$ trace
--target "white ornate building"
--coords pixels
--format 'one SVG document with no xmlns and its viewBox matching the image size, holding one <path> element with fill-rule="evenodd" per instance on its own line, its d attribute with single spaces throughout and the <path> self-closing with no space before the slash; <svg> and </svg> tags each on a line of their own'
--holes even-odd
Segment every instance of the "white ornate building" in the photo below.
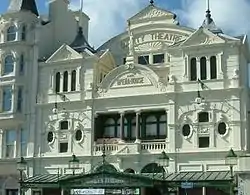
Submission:
<svg viewBox="0 0 250 195">
<path fill-rule="evenodd" d="M 138 173 L 147 172 L 147 168 L 153 165 L 161 152 L 165 151 L 171 159 L 167 169 L 167 173 L 196 172 L 213 172 L 219 175 L 221 171 L 228 171 L 229 167 L 223 162 L 227 153 L 232 147 L 239 157 L 235 170 L 241 173 L 239 181 L 246 194 L 250 193 L 249 184 L 250 180 L 247 174 L 250 168 L 247 156 L 250 148 L 249 127 L 249 107 L 248 64 L 250 59 L 247 36 L 232 37 L 223 33 L 215 24 L 208 9 L 204 22 L 199 29 L 192 29 L 179 24 L 175 14 L 151 4 L 134 16 L 128 19 L 127 31 L 109 40 L 96 50 L 87 43 L 89 17 L 82 13 L 80 19 L 78 14 L 69 10 L 67 0 L 55 0 L 50 3 L 48 17 L 39 16 L 34 0 L 16 2 L 12 0 L 8 11 L 0 16 L 0 53 L 1 57 L 0 82 L 1 97 L 0 118 L 0 195 L 13 195 L 17 193 L 18 185 L 18 177 L 16 169 L 16 162 L 22 155 L 28 163 L 26 177 L 41 174 L 71 174 L 68 163 L 74 153 L 80 161 L 80 168 L 75 171 L 88 173 L 101 162 L 102 149 L 105 148 L 106 160 L 118 170 Z M 218 193 L 202 188 L 192 193 L 203 194 Z"/>
</svg>

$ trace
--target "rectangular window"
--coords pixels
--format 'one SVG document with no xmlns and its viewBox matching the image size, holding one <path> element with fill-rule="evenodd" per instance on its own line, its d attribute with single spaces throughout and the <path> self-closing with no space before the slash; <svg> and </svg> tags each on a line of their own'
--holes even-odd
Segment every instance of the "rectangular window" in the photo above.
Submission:
<svg viewBox="0 0 250 195">
<path fill-rule="evenodd" d="M 22 112 L 23 97 L 23 87 L 19 87 L 18 89 L 17 100 L 17 112 Z"/>
<path fill-rule="evenodd" d="M 19 66 L 19 71 L 20 75 L 23 75 L 24 73 L 24 57 L 23 53 L 20 57 L 19 65 L 20 67 Z"/>
<path fill-rule="evenodd" d="M 23 25 L 22 27 L 21 40 L 24 41 L 26 40 L 26 25 Z"/>
<path fill-rule="evenodd" d="M 12 103 L 12 87 L 10 86 L 4 86 L 3 89 L 2 96 L 3 94 L 2 98 L 3 96 L 3 103 L 2 107 L 3 106 L 2 110 L 5 112 L 7 111 L 11 111 Z"/>
<path fill-rule="evenodd" d="M 153 62 L 154 64 L 159 63 L 164 63 L 165 59 L 165 55 L 163 54 L 156 54 L 158 55 L 153 55 Z"/>
<path fill-rule="evenodd" d="M 209 137 L 199 137 L 199 148 L 208 148 L 209 146 Z"/>
<path fill-rule="evenodd" d="M 146 65 L 149 64 L 149 56 L 139 56 L 138 59 L 138 64 Z"/>
<path fill-rule="evenodd" d="M 68 143 L 60 143 L 60 145 L 59 152 L 62 153 L 66 153 L 68 150 Z"/>
<path fill-rule="evenodd" d="M 123 58 L 123 64 L 126 64 L 126 58 Z"/>
<path fill-rule="evenodd" d="M 4 194 L 9 195 L 18 195 L 18 189 L 6 189 L 6 193 Z"/>
<path fill-rule="evenodd" d="M 17 131 L 15 130 L 6 130 L 6 149 L 5 154 L 6 158 L 13 158 L 14 156 L 15 149 L 15 145 L 17 137 Z"/>
<path fill-rule="evenodd" d="M 62 121 L 60 124 L 60 129 L 63 130 L 67 130 L 69 126 L 68 121 Z"/>
<path fill-rule="evenodd" d="M 23 157 L 27 156 L 27 150 L 28 136 L 27 130 L 21 129 L 20 140 L 21 154 L 22 158 Z"/>
<path fill-rule="evenodd" d="M 201 122 L 209 122 L 209 113 L 207 112 L 201 112 L 199 113 L 198 114 L 198 121 Z"/>
</svg>

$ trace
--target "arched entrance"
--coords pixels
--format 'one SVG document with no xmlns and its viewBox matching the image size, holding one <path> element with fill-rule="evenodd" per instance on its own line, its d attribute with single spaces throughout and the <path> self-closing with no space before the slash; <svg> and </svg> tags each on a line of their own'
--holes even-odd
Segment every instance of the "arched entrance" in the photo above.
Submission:
<svg viewBox="0 0 250 195">
<path fill-rule="evenodd" d="M 156 163 L 151 163 L 149 164 L 148 164 L 141 169 L 141 173 L 147 175 L 145 174 L 149 174 L 153 176 L 154 178 L 154 175 L 161 174 L 165 172 L 164 168 L 160 166 Z M 160 195 L 162 194 L 160 189 L 159 189 L 155 187 L 153 188 L 145 188 L 141 189 L 142 195 Z"/>
<path fill-rule="evenodd" d="M 133 169 L 129 168 L 127 169 L 123 172 L 128 173 L 135 174 L 135 171 Z"/>
</svg>

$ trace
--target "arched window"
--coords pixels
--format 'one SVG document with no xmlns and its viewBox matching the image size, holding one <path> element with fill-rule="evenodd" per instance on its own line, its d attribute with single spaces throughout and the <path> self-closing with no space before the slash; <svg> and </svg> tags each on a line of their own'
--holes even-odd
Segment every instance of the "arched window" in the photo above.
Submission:
<svg viewBox="0 0 250 195">
<path fill-rule="evenodd" d="M 10 26 L 7 30 L 7 41 L 15 41 L 17 36 L 17 30 L 16 26 L 12 25 L 14 26 Z"/>
<path fill-rule="evenodd" d="M 212 56 L 210 59 L 210 71 L 211 79 L 216 79 L 217 77 L 217 61 L 215 56 Z"/>
<path fill-rule="evenodd" d="M 56 81 L 55 90 L 56 93 L 60 92 L 60 81 L 61 75 L 60 77 L 60 72 L 57 72 L 56 75 L 55 83 Z"/>
<path fill-rule="evenodd" d="M 21 36 L 21 40 L 24 41 L 26 40 L 26 25 L 23 25 L 22 28 Z"/>
<path fill-rule="evenodd" d="M 22 74 L 24 73 L 24 56 L 25 55 L 21 54 L 19 64 L 19 73 Z"/>
<path fill-rule="evenodd" d="M 68 91 L 68 73 L 66 70 L 63 75 L 63 91 L 66 92 Z"/>
<path fill-rule="evenodd" d="M 157 118 L 153 115 L 151 115 L 147 117 L 146 120 L 146 138 L 156 138 L 157 136 Z"/>
<path fill-rule="evenodd" d="M 12 54 L 8 55 L 5 57 L 4 63 L 4 67 L 3 74 L 5 75 L 13 72 L 14 70 L 14 58 Z"/>
<path fill-rule="evenodd" d="M 190 62 L 191 62 L 190 65 L 190 80 L 193 81 L 197 80 L 197 63 L 196 58 L 192 58 Z"/>
<path fill-rule="evenodd" d="M 202 80 L 206 80 L 207 78 L 207 62 L 206 57 L 202 57 L 200 60 L 200 79 Z"/>
<path fill-rule="evenodd" d="M 109 118 L 105 121 L 104 128 L 104 132 L 103 136 L 106 138 L 112 138 L 116 137 L 116 124 L 114 119 L 113 118 Z"/>
<path fill-rule="evenodd" d="M 158 164 L 156 163 L 152 163 L 148 164 L 142 168 L 141 173 L 161 173 L 166 171 L 162 168 L 164 167 L 158 166 Z"/>
<path fill-rule="evenodd" d="M 73 70 L 71 73 L 71 91 L 76 91 L 76 70 Z"/>
</svg>

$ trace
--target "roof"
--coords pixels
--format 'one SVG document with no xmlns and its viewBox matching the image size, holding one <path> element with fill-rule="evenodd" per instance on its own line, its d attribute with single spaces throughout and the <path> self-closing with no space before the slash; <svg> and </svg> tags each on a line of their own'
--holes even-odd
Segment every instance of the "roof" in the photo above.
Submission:
<svg viewBox="0 0 250 195">
<path fill-rule="evenodd" d="M 229 182 L 231 182 L 231 176 L 229 171 L 200 172 L 188 172 L 172 173 L 166 174 L 163 179 L 163 174 L 159 173 L 154 174 L 152 173 L 135 174 L 119 172 L 110 172 L 105 170 L 101 172 L 96 172 L 87 174 L 67 175 L 50 174 L 42 175 L 36 175 L 25 180 L 24 179 L 23 186 L 26 187 L 49 187 L 63 186 L 72 187 L 76 188 L 80 186 L 85 187 L 90 187 L 97 188 L 104 187 L 117 186 L 124 185 L 137 187 L 144 186 L 150 186 L 157 182 L 158 184 L 167 182 L 169 186 L 174 183 L 177 185 L 181 185 L 182 182 L 191 182 L 196 183 L 197 186 L 202 185 L 214 185 L 213 181 L 218 184 L 221 183 L 226 185 Z"/>
<path fill-rule="evenodd" d="M 37 16 L 39 15 L 35 0 L 10 0 L 10 3 L 7 11 L 10 12 L 28 11 L 29 11 L 36 15 Z"/>
<path fill-rule="evenodd" d="M 82 27 L 79 27 L 78 32 L 74 40 L 69 46 L 75 50 L 76 51 L 80 53 L 85 51 L 86 49 L 92 52 L 92 53 L 96 53 L 96 50 L 90 46 L 85 37 L 83 34 L 83 32 Z"/>
</svg>

